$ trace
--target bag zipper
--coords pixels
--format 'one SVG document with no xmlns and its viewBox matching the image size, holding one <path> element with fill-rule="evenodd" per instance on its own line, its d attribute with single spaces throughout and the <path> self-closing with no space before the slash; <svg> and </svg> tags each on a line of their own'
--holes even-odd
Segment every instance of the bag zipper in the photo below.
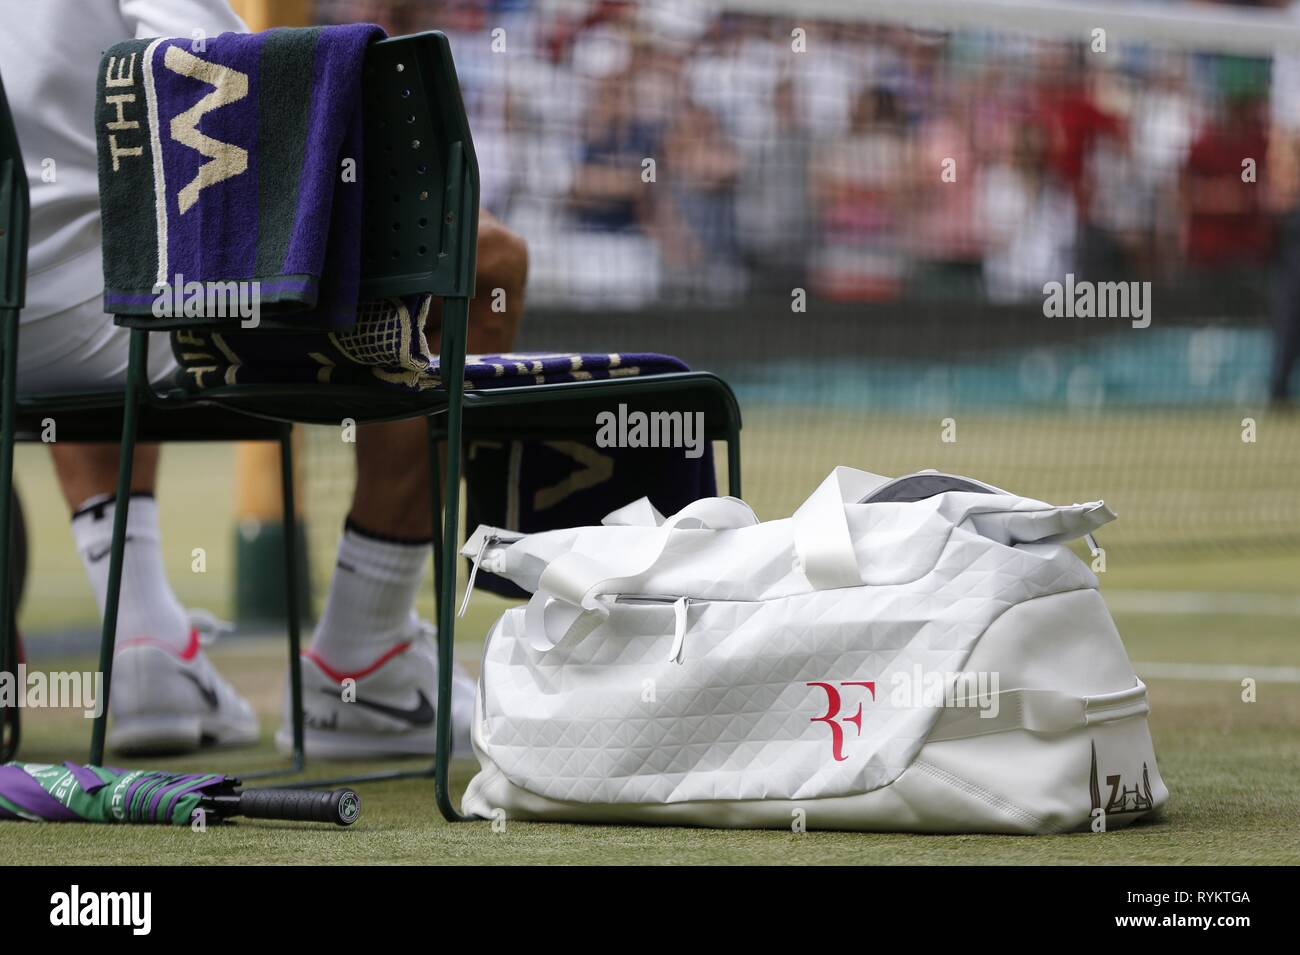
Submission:
<svg viewBox="0 0 1300 955">
<path fill-rule="evenodd" d="M 683 596 L 653 595 L 615 595 L 613 602 L 634 605 L 672 605 L 674 612 L 674 634 L 667 661 L 681 665 L 684 661 L 683 656 L 685 635 L 687 627 L 689 608 L 694 598 Z"/>
<path fill-rule="evenodd" d="M 498 535 L 486 535 L 483 540 L 478 552 L 473 560 L 464 598 L 458 612 L 458 617 L 463 618 L 467 610 L 473 593 L 477 574 L 481 564 L 485 562 L 485 553 L 490 546 L 508 540 Z M 496 566 L 496 561 L 492 561 L 493 566 L 488 568 L 489 573 L 501 569 Z"/>
</svg>

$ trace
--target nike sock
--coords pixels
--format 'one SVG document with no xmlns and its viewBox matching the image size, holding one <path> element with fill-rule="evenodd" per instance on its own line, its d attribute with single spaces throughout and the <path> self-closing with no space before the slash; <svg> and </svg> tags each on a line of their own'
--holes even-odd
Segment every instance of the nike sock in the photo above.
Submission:
<svg viewBox="0 0 1300 955">
<path fill-rule="evenodd" d="M 385 652 L 408 636 L 407 625 L 414 611 L 415 600 L 430 553 L 429 541 L 399 541 L 364 530 L 349 519 L 345 526 L 324 610 L 311 643 L 311 652 L 334 669 L 348 672 L 368 668 Z"/>
<path fill-rule="evenodd" d="M 188 615 L 174 594 L 167 580 L 161 550 L 157 505 L 152 495 L 132 493 L 128 511 L 118 618 L 117 642 L 135 638 L 150 638 L 180 649 L 189 647 L 191 629 Z M 96 598 L 102 620 L 106 604 L 115 503 L 112 496 L 100 496 L 86 501 L 72 516 L 72 528 L 76 544 Z"/>
</svg>

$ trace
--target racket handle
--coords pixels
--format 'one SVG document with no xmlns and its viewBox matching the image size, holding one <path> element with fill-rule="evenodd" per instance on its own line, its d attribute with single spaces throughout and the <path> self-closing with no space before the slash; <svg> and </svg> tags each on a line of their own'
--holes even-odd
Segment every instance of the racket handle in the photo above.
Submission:
<svg viewBox="0 0 1300 955">
<path fill-rule="evenodd" d="M 353 790 L 340 788 L 331 792 L 287 789 L 256 789 L 240 792 L 238 814 L 249 818 L 332 823 L 346 827 L 356 821 L 360 812 L 360 796 Z"/>
</svg>

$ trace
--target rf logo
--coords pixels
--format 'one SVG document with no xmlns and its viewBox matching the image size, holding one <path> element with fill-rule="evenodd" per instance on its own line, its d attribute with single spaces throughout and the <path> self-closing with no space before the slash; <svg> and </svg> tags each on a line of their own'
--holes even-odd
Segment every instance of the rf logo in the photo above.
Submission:
<svg viewBox="0 0 1300 955">
<path fill-rule="evenodd" d="M 843 707 L 841 692 L 837 687 L 864 687 L 870 695 L 871 701 L 875 701 L 875 681 L 841 681 L 837 684 L 813 681 L 805 684 L 810 687 L 818 687 L 826 693 L 827 701 L 827 710 L 824 715 L 811 717 L 810 722 L 823 722 L 831 729 L 833 757 L 837 761 L 842 761 L 847 758 L 844 754 L 844 729 L 842 723 L 854 725 L 857 737 L 861 735 L 863 708 L 862 700 L 859 700 L 856 711 L 850 716 L 840 716 Z"/>
</svg>

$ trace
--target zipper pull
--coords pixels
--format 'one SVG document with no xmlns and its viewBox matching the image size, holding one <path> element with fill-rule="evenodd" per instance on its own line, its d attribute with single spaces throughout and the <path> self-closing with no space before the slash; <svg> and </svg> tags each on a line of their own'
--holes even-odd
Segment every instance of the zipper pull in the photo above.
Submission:
<svg viewBox="0 0 1300 955">
<path fill-rule="evenodd" d="M 476 577 L 480 564 L 489 545 L 499 539 L 492 536 L 485 536 L 472 565 L 463 601 L 458 613 L 458 618 L 463 618 L 467 610 L 474 588 Z"/>
<path fill-rule="evenodd" d="M 675 622 L 674 639 L 668 658 L 669 662 L 682 664 L 689 603 L 689 597 L 679 597 L 673 604 Z"/>
</svg>

